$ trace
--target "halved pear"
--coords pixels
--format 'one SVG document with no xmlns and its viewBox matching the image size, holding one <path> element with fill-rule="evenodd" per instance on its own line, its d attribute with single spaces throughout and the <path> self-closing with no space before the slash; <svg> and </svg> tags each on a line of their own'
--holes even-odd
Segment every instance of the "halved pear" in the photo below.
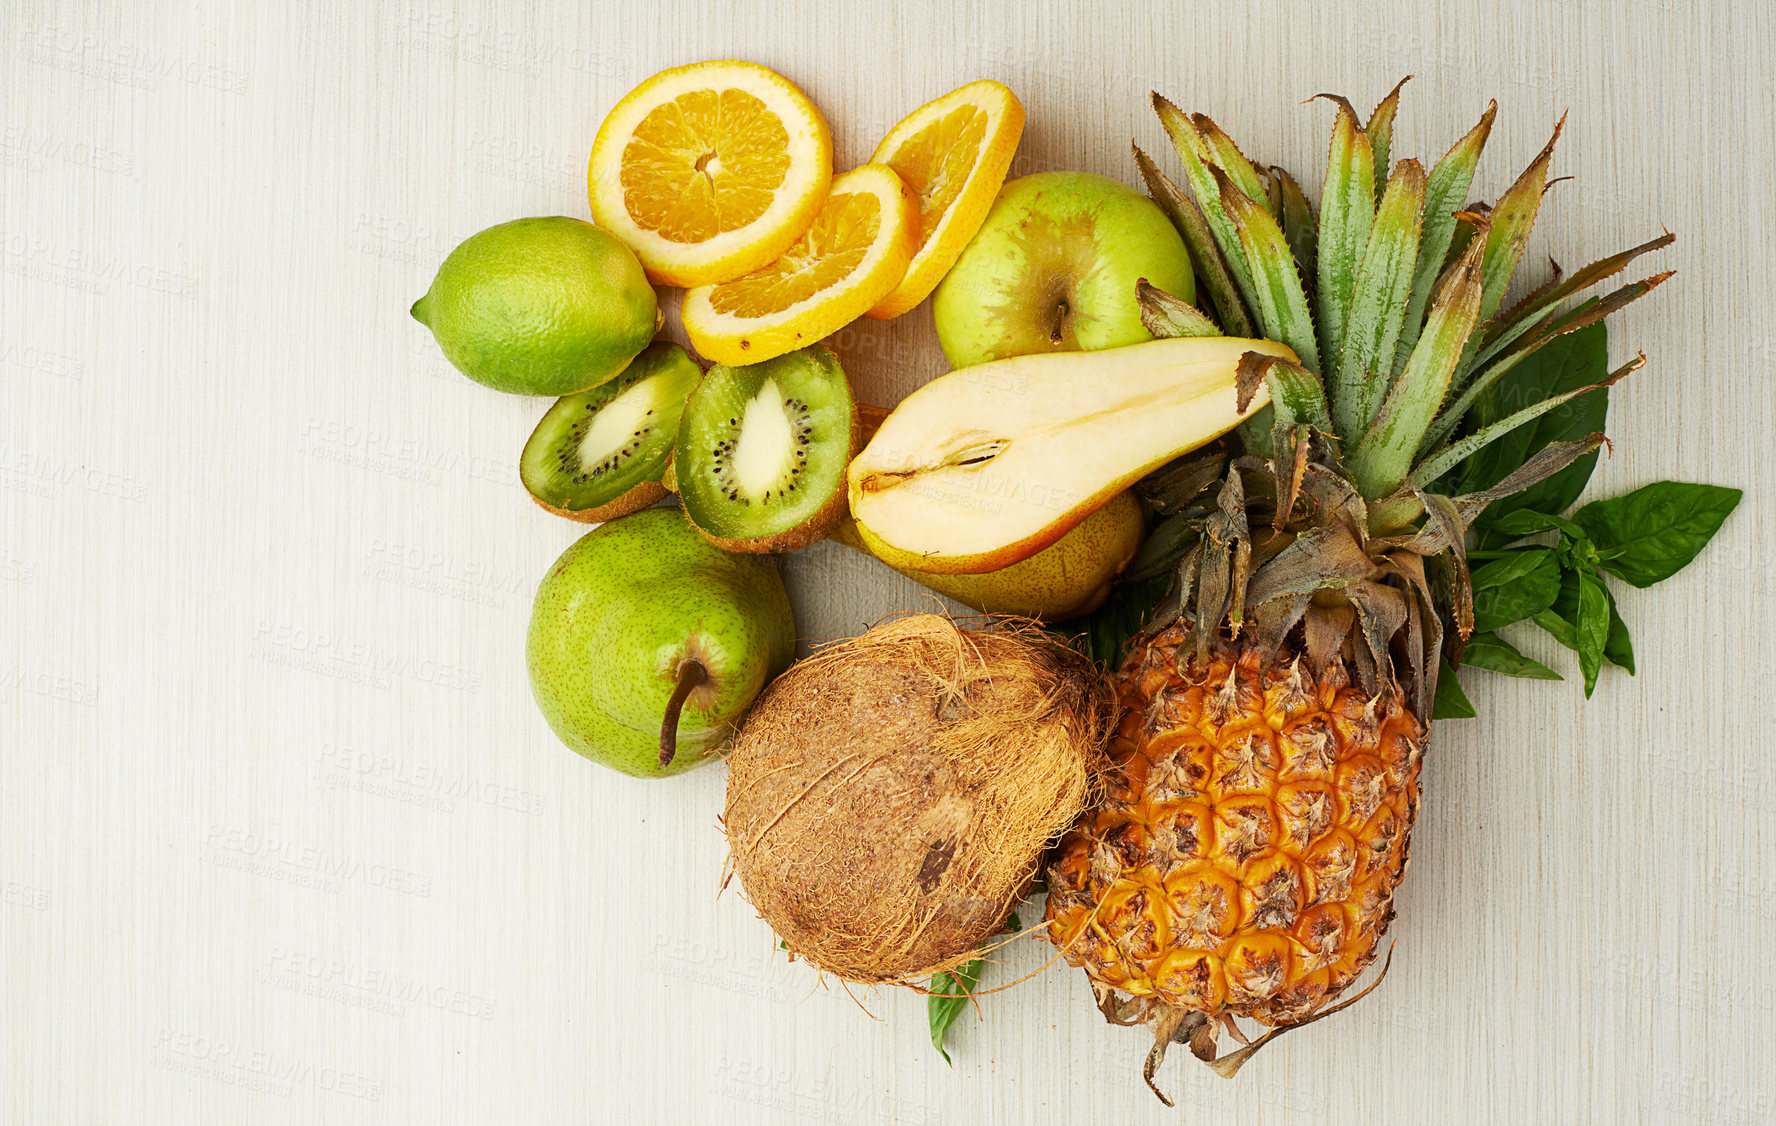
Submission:
<svg viewBox="0 0 1776 1126">
<path fill-rule="evenodd" d="M 1293 351 L 1276 342 L 1222 336 L 1157 340 L 1100 351 L 1035 354 L 970 366 L 940 377 L 913 393 L 893 411 L 848 469 L 848 498 L 859 536 L 874 555 L 891 565 L 925 572 L 973 574 L 1000 569 L 1041 551 L 1150 470 L 1221 436 L 1270 401 L 1262 384 L 1244 412 L 1238 410 L 1235 375 L 1240 356 L 1249 351 L 1295 359 Z"/>
<path fill-rule="evenodd" d="M 983 613 L 1029 617 L 1054 622 L 1081 616 L 1098 608 L 1107 599 L 1112 587 L 1141 547 L 1145 533 L 1142 505 L 1131 490 L 1117 494 L 1051 545 L 1005 568 L 979 574 L 929 573 L 898 566 L 894 569 L 924 586 Z M 829 538 L 866 554 L 872 554 L 857 532 L 854 522 L 843 519 Z"/>
</svg>

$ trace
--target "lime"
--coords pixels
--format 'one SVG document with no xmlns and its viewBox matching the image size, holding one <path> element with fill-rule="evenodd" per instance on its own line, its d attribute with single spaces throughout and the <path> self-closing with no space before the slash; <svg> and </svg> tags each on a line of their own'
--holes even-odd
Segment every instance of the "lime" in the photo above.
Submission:
<svg viewBox="0 0 1776 1126">
<path fill-rule="evenodd" d="M 519 219 L 488 228 L 463 241 L 443 262 L 428 292 L 412 306 L 412 316 L 431 330 L 447 359 L 468 377 L 498 390 L 531 395 L 561 396 L 590 388 L 617 376 L 651 340 L 660 322 L 655 294 L 636 255 L 611 234 L 582 220 L 557 216 Z"/>
</svg>

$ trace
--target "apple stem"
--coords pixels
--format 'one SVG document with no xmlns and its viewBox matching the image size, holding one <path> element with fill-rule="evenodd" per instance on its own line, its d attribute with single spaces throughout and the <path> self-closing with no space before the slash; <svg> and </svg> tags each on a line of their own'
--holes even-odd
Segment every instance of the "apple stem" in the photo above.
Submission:
<svg viewBox="0 0 1776 1126">
<path fill-rule="evenodd" d="M 708 680 L 707 668 L 696 658 L 688 658 L 680 663 L 677 672 L 677 684 L 666 708 L 661 730 L 659 763 L 662 768 L 667 766 L 672 762 L 676 749 L 677 729 L 684 704 L 693 690 Z"/>
<path fill-rule="evenodd" d="M 1050 335 L 1051 343 L 1058 347 L 1064 343 L 1064 329 L 1070 310 L 1067 301 L 1061 301 L 1057 308 L 1055 321 Z"/>
</svg>

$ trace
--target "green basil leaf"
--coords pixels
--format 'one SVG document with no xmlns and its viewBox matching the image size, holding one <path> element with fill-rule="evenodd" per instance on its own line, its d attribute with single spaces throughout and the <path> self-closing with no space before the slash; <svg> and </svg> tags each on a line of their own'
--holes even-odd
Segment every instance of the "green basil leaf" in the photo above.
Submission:
<svg viewBox="0 0 1776 1126">
<path fill-rule="evenodd" d="M 1528 509 L 1519 509 L 1499 518 L 1491 523 L 1490 530 L 1502 534 L 1503 543 L 1549 531 L 1560 531 L 1570 538 L 1589 542 L 1588 533 L 1579 525 L 1556 515 Z"/>
<path fill-rule="evenodd" d="M 1633 651 L 1627 628 L 1619 613 L 1613 594 L 1605 587 L 1605 594 L 1609 597 L 1610 611 L 1610 624 L 1608 636 L 1604 645 L 1603 654 L 1606 661 L 1624 669 L 1632 676 L 1635 672 L 1635 667 Z"/>
<path fill-rule="evenodd" d="M 1491 670 L 1510 676 L 1546 680 L 1559 680 L 1564 679 L 1556 671 L 1524 655 L 1513 646 L 1493 633 L 1476 633 L 1468 641 L 1463 653 L 1463 666 Z"/>
<path fill-rule="evenodd" d="M 1578 611 L 1574 623 L 1576 634 L 1576 647 L 1585 683 L 1585 693 L 1588 699 L 1593 692 L 1604 658 L 1604 648 L 1609 632 L 1611 617 L 1608 595 L 1600 579 L 1592 572 L 1580 571 L 1576 573 L 1578 583 Z"/>
<path fill-rule="evenodd" d="M 1468 418 L 1469 429 L 1477 429 L 1559 393 L 1598 382 L 1608 374 L 1606 327 L 1601 323 L 1553 338 L 1506 373 L 1478 399 Z M 1478 452 L 1461 466 L 1462 493 L 1491 487 L 1527 459 L 1554 442 L 1576 440 L 1605 429 L 1608 401 L 1605 388 L 1565 403 Z M 1591 476 L 1599 453 L 1592 451 L 1558 473 L 1520 493 L 1495 501 L 1477 521 L 1483 548 L 1501 543 L 1491 524 L 1513 512 L 1526 509 L 1552 513 L 1563 512 L 1577 500 Z"/>
<path fill-rule="evenodd" d="M 1491 632 L 1511 623 L 1533 617 L 1553 604 L 1559 595 L 1561 584 L 1561 568 L 1555 552 L 1547 548 L 1534 548 L 1512 553 L 1489 563 L 1472 572 L 1475 633 Z"/>
<path fill-rule="evenodd" d="M 1567 533 L 1564 529 L 1555 550 L 1563 568 L 1570 572 L 1583 571 L 1587 572 L 1594 571 L 1599 561 L 1598 552 L 1587 534 L 1580 530 L 1575 533 Z"/>
<path fill-rule="evenodd" d="M 1463 691 L 1455 671 L 1444 659 L 1441 664 L 1431 719 L 1436 720 L 1473 717 L 1478 713 Z"/>
<path fill-rule="evenodd" d="M 976 958 L 950 971 L 933 975 L 928 985 L 928 1019 L 932 1043 L 949 1066 L 954 1066 L 944 1046 L 948 1029 L 969 1004 L 985 965 L 985 958 Z M 1022 931 L 1021 922 L 1014 911 L 999 933 Z"/>
<path fill-rule="evenodd" d="M 928 1018 L 932 1043 L 948 1065 L 953 1067 L 953 1063 L 945 1048 L 945 1038 L 949 1028 L 969 1004 L 985 963 L 985 959 L 974 959 L 952 970 L 933 975 L 929 983 Z"/>
<path fill-rule="evenodd" d="M 1579 613 L 1580 591 L 1578 573 L 1569 571 L 1563 575 L 1560 595 L 1552 607 L 1534 616 L 1531 620 L 1550 634 L 1563 646 L 1576 652 L 1579 647 L 1579 635 L 1576 623 Z M 1618 632 L 1613 627 L 1616 619 L 1612 617 L 1612 628 L 1603 647 L 1603 657 L 1605 662 L 1623 667 L 1632 673 L 1633 656 L 1624 624 Z M 1611 597 L 1600 580 L 1593 579 L 1603 589 L 1606 599 Z"/>
<path fill-rule="evenodd" d="M 1574 521 L 1585 529 L 1598 549 L 1601 566 L 1636 587 L 1648 587 L 1676 573 L 1693 560 L 1714 535 L 1742 498 L 1742 490 L 1697 483 L 1660 481 L 1619 497 L 1589 503 L 1574 514 Z"/>
<path fill-rule="evenodd" d="M 1554 556 L 1551 548 L 1531 547 L 1510 552 L 1472 571 L 1471 582 L 1476 591 L 1509 585 L 1532 573 Z"/>
<path fill-rule="evenodd" d="M 1569 649 L 1577 649 L 1577 636 L 1575 626 L 1554 607 L 1533 616 L 1532 621 L 1551 635 L 1562 645 Z"/>
</svg>

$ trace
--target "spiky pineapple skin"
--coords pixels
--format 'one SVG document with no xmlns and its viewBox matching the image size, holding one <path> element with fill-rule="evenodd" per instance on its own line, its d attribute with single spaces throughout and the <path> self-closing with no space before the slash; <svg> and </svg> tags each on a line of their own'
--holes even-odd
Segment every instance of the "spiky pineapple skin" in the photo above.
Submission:
<svg viewBox="0 0 1776 1126">
<path fill-rule="evenodd" d="M 1397 687 L 1367 694 L 1336 657 L 1317 675 L 1288 646 L 1265 663 L 1252 648 L 1229 647 L 1201 664 L 1192 657 L 1182 622 L 1133 652 L 1117 677 L 1124 711 L 1109 751 L 1118 767 L 1105 802 L 1062 839 L 1049 875 L 1049 935 L 1069 961 L 1085 970 L 1096 986 L 1218 1018 L 1232 1015 L 1284 1026 L 1309 1017 L 1351 984 L 1372 960 L 1393 915 L 1393 895 L 1406 866 L 1409 835 L 1417 808 L 1425 727 Z"/>
</svg>

